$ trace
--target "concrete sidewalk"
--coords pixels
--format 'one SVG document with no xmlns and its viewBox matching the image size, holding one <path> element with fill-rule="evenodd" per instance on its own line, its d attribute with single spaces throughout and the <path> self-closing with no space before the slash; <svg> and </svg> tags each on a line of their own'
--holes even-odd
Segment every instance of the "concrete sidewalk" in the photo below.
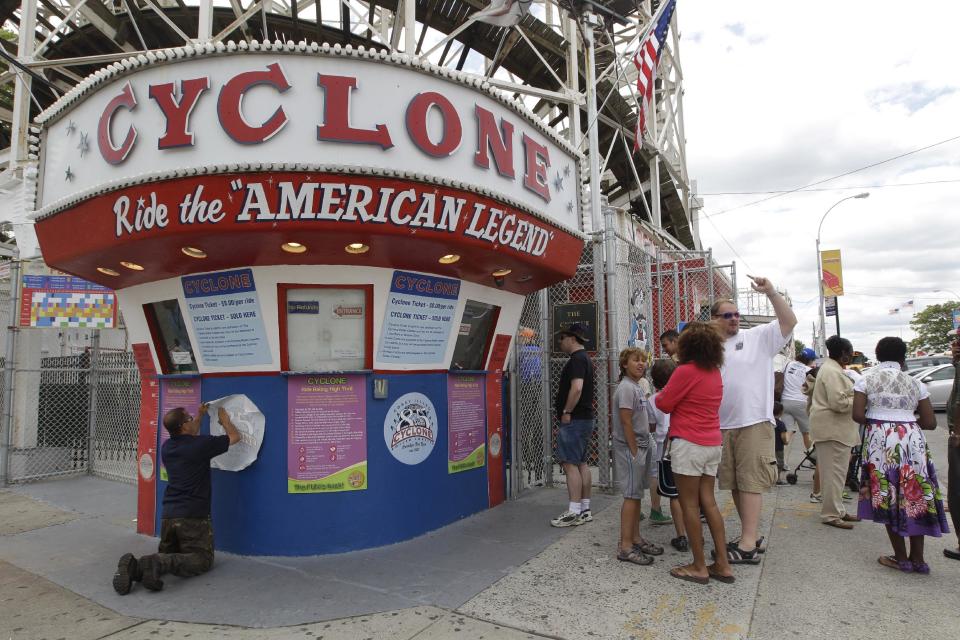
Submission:
<svg viewBox="0 0 960 640">
<path fill-rule="evenodd" d="M 154 551 L 156 540 L 134 533 L 134 487 L 87 477 L 13 487 L 0 493 L 0 640 L 53 638 L 130 640 L 160 638 L 326 639 L 405 638 L 685 638 L 697 639 L 813 637 L 874 638 L 882 634 L 906 637 L 954 637 L 960 622 L 957 587 L 960 563 L 943 558 L 941 549 L 957 544 L 953 535 L 927 541 L 931 576 L 904 575 L 878 565 L 876 557 L 890 552 L 883 526 L 866 522 L 847 532 L 820 525 L 817 505 L 809 503 L 811 472 L 802 470 L 798 485 L 779 487 L 766 499 L 762 527 L 770 546 L 760 566 L 736 566 L 737 584 L 712 583 L 705 587 L 671 579 L 667 570 L 689 558 L 670 549 L 649 568 L 617 562 L 613 552 L 619 524 L 619 499 L 596 495 L 596 522 L 559 531 L 546 522 L 564 507 L 566 493 L 558 489 L 538 489 L 517 500 L 408 542 L 363 552 L 306 558 L 257 558 L 218 554 L 214 571 L 189 581 L 165 576 L 166 588 L 158 594 L 137 588 L 127 597 L 116 596 L 109 584 L 117 557 L 126 549 L 139 554 Z M 927 433 L 941 477 L 945 475 L 945 429 Z M 664 545 L 674 534 L 672 526 L 652 527 L 644 520 L 643 535 Z M 730 539 L 740 532 L 726 492 L 719 493 Z M 796 463 L 800 453 L 797 446 L 789 457 Z"/>
</svg>

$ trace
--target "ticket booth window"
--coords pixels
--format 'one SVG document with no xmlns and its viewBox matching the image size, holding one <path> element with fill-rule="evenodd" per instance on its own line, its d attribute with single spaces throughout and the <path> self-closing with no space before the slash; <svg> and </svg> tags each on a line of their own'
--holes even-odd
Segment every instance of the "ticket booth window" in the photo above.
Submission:
<svg viewBox="0 0 960 640">
<path fill-rule="evenodd" d="M 465 306 L 458 328 L 458 333 L 450 370 L 479 370 L 483 368 L 499 315 L 500 307 L 467 299 Z"/>
<path fill-rule="evenodd" d="M 161 366 L 161 370 L 163 374 L 198 373 L 198 367 L 192 344 L 189 337 L 178 300 L 170 299 L 143 305 L 144 313 L 154 342 L 154 346 Z"/>
<path fill-rule="evenodd" d="M 372 286 L 358 286 L 354 287 L 280 284 L 278 294 L 282 354 L 282 368 L 287 371 L 307 372 L 352 371 L 372 368 L 372 324 L 370 310 L 372 302 Z"/>
</svg>

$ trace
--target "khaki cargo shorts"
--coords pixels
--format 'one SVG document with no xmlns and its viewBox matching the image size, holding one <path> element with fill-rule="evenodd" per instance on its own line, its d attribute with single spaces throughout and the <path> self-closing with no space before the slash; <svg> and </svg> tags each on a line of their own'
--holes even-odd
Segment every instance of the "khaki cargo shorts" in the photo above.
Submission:
<svg viewBox="0 0 960 640">
<path fill-rule="evenodd" d="M 723 430 L 722 456 L 717 476 L 720 490 L 734 490 L 752 493 L 762 493 L 768 491 L 775 483 L 778 475 L 775 452 L 774 427 L 769 422 L 766 421 L 740 428 Z"/>
</svg>

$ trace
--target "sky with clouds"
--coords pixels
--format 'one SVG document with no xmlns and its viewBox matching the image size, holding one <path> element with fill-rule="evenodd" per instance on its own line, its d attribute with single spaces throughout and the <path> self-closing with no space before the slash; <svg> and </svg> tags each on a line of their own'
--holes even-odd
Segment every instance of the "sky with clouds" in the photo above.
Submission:
<svg viewBox="0 0 960 640">
<path fill-rule="evenodd" d="M 888 311 L 914 300 L 914 310 L 960 298 L 960 65 L 960 3 L 938 0 L 912 5 L 884 0 L 794 3 L 747 0 L 678 0 L 677 15 L 685 89 L 684 108 L 689 173 L 704 201 L 699 228 L 704 247 L 712 247 L 719 263 L 736 260 L 739 274 L 766 275 L 791 294 L 799 320 L 796 337 L 809 344 L 818 304 L 815 242 L 821 217 L 838 200 L 868 190 L 869 198 L 844 201 L 823 222 L 820 248 L 842 250 L 845 295 L 839 299 L 841 333 L 871 357 L 877 340 L 887 334 L 911 338 L 909 307 L 892 316 Z M 774 197 L 775 193 L 825 181 L 808 190 Z M 828 317 L 828 336 L 835 332 Z M 870 165 L 876 166 L 828 180 Z"/>
</svg>

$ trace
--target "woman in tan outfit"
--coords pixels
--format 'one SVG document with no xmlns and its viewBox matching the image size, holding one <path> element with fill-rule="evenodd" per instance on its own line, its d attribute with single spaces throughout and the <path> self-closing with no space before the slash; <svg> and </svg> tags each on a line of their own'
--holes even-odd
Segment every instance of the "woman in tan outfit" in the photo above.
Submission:
<svg viewBox="0 0 960 640">
<path fill-rule="evenodd" d="M 829 357 L 820 367 L 811 398 L 810 423 L 811 434 L 816 446 L 822 496 L 821 519 L 824 524 L 843 529 L 851 529 L 859 519 L 854 515 L 847 514 L 842 499 L 842 494 L 849 464 L 851 448 L 860 442 L 858 426 L 852 419 L 852 412 L 854 392 L 852 379 L 844 373 L 843 367 L 852 357 L 853 350 L 850 341 L 833 335 L 826 342 Z"/>
</svg>

